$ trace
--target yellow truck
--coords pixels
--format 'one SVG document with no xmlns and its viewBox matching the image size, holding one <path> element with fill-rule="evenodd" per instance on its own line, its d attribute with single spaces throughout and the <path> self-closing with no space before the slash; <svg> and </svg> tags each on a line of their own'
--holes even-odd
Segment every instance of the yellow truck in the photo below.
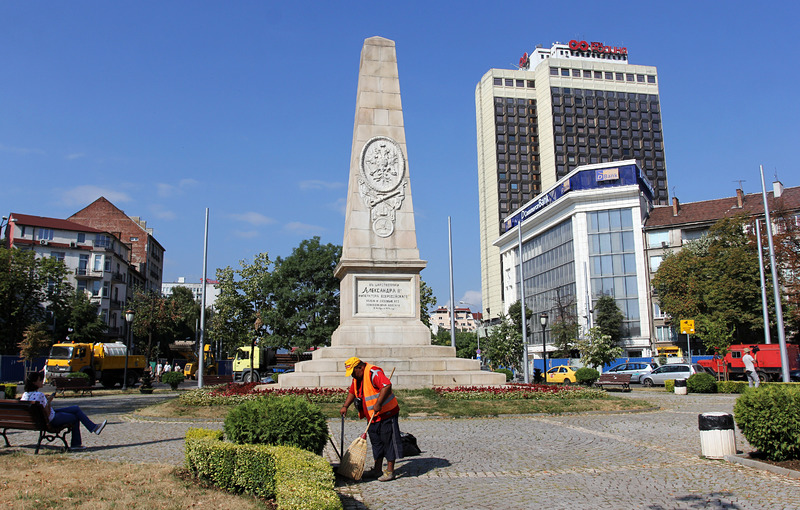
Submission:
<svg viewBox="0 0 800 510">
<path fill-rule="evenodd" d="M 199 364 L 199 360 L 196 350 L 196 343 L 193 341 L 177 341 L 168 345 L 170 350 L 182 356 L 187 360 L 183 371 L 185 379 L 195 379 Z M 217 375 L 217 368 L 214 356 L 209 343 L 204 346 L 204 360 L 203 358 L 204 367 L 203 371 L 204 375 Z"/>
<path fill-rule="evenodd" d="M 52 346 L 46 364 L 47 377 L 58 377 L 73 372 L 82 372 L 88 374 L 92 386 L 97 379 L 104 387 L 109 388 L 124 381 L 126 345 L 122 343 L 57 343 Z M 128 355 L 127 385 L 132 386 L 140 378 L 146 367 L 146 361 L 144 355 Z"/>
</svg>

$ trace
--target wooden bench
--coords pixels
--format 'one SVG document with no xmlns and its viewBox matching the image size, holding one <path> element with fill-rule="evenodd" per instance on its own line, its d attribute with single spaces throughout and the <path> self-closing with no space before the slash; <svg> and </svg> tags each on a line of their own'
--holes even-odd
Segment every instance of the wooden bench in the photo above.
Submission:
<svg viewBox="0 0 800 510">
<path fill-rule="evenodd" d="M 10 446 L 6 432 L 10 429 L 39 431 L 39 437 L 35 452 L 38 454 L 42 441 L 45 440 L 49 443 L 59 439 L 64 443 L 63 452 L 69 451 L 66 435 L 71 434 L 72 424 L 65 424 L 57 428 L 50 425 L 44 409 L 39 402 L 12 400 L 0 400 L 0 427 L 6 448 Z"/>
<path fill-rule="evenodd" d="M 595 386 L 605 388 L 605 386 L 621 386 L 622 390 L 627 391 L 631 391 L 630 384 L 631 374 L 614 374 L 606 373 L 601 375 L 599 379 L 595 382 Z"/>
<path fill-rule="evenodd" d="M 229 383 L 233 382 L 233 375 L 203 375 L 203 386 L 212 386 Z"/>
<path fill-rule="evenodd" d="M 93 388 L 86 379 L 82 378 L 54 377 L 49 381 L 55 386 L 57 395 L 59 392 L 63 395 L 67 389 L 76 393 L 80 392 L 84 394 L 88 392 L 91 397 Z"/>
</svg>

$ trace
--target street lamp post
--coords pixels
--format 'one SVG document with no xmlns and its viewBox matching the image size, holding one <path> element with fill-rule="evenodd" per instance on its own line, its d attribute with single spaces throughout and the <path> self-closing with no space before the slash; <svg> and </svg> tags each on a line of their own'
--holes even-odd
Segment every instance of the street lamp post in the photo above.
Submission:
<svg viewBox="0 0 800 510">
<path fill-rule="evenodd" d="M 546 365 L 547 357 L 546 350 L 545 335 L 545 331 L 548 319 L 547 313 L 543 312 L 540 315 L 540 322 L 542 329 L 542 344 L 543 352 L 542 350 L 543 362 L 543 369 L 542 374 L 543 380 L 546 384 L 546 374 L 547 370 Z"/>
<path fill-rule="evenodd" d="M 127 342 L 125 354 L 125 364 L 123 374 L 123 380 L 122 389 L 125 390 L 127 389 L 127 380 L 128 359 L 130 347 L 130 341 L 132 330 L 132 323 L 134 316 L 134 311 L 130 309 L 127 309 L 124 315 L 127 325 L 128 332 L 127 333 Z"/>
<path fill-rule="evenodd" d="M 482 362 L 481 352 L 480 347 L 480 338 L 479 331 L 483 324 L 483 320 L 481 318 L 479 326 L 476 330 L 476 334 L 477 346 L 476 355 L 478 362 Z M 471 306 L 475 306 L 474 304 L 466 302 L 462 300 L 463 301 L 459 301 L 459 304 L 463 304 Z M 470 308 L 470 314 L 472 313 Z"/>
</svg>

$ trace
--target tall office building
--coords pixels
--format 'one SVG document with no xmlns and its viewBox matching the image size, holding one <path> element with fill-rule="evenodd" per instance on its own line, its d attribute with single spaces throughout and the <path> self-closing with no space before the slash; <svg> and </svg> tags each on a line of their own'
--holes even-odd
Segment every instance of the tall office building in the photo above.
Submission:
<svg viewBox="0 0 800 510">
<path fill-rule="evenodd" d="M 503 234 L 503 219 L 580 165 L 635 159 L 654 187 L 653 203 L 666 205 L 668 196 L 657 74 L 656 67 L 629 64 L 627 49 L 594 42 L 572 41 L 568 44 L 555 43 L 549 50 L 538 46 L 531 55 L 524 54 L 518 69 L 490 69 L 476 86 L 476 102 L 483 307 L 488 320 L 503 313 L 502 265 L 499 249 L 492 244 Z"/>
</svg>

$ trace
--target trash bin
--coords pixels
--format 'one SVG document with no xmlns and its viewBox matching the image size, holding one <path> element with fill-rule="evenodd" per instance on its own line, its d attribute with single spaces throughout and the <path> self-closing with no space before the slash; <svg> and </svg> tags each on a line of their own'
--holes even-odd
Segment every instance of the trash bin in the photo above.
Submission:
<svg viewBox="0 0 800 510">
<path fill-rule="evenodd" d="M 698 420 L 701 439 L 701 443 L 702 455 L 708 458 L 716 459 L 720 459 L 727 455 L 733 455 L 736 453 L 734 428 L 734 420 L 731 414 L 719 412 L 710 412 L 698 415 Z"/>
<path fill-rule="evenodd" d="M 687 379 L 679 379 L 674 381 L 674 394 L 687 395 Z"/>
</svg>

